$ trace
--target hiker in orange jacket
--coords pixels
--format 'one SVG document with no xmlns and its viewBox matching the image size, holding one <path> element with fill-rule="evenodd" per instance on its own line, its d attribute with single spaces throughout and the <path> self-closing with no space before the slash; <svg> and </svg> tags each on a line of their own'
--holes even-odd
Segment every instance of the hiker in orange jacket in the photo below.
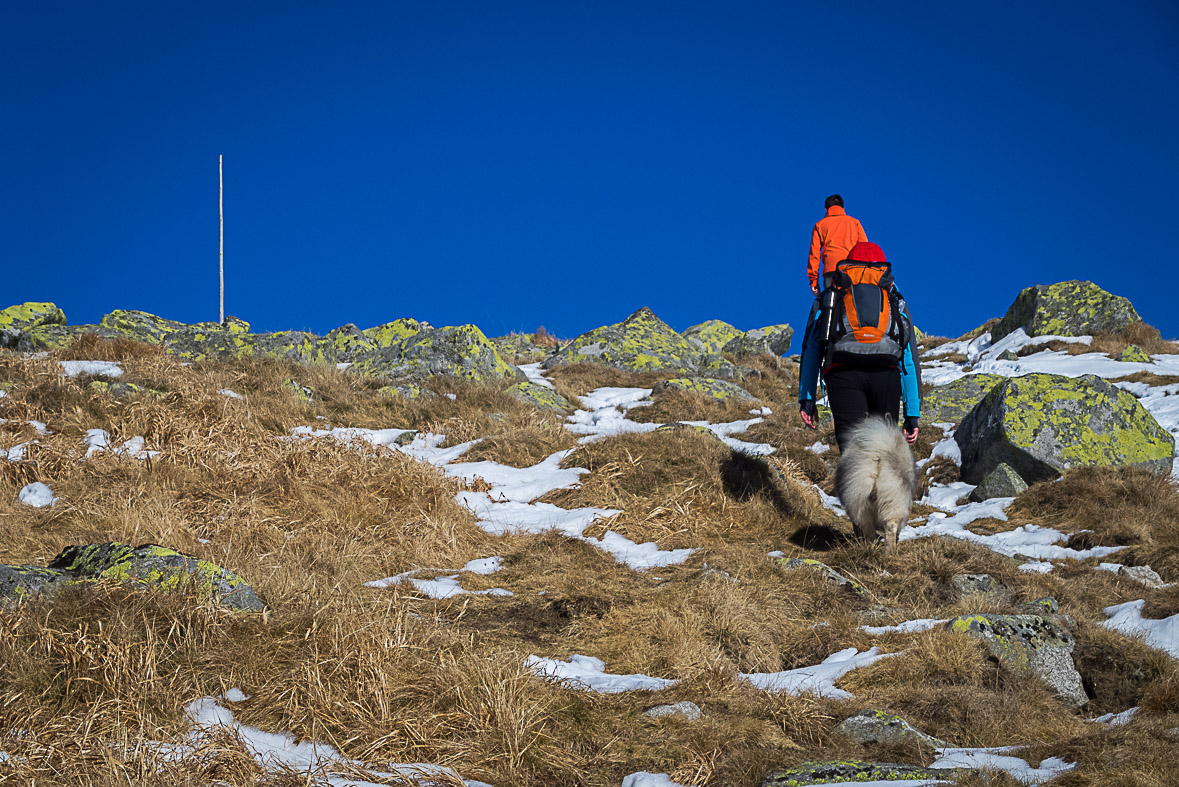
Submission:
<svg viewBox="0 0 1179 787">
<path fill-rule="evenodd" d="M 817 295 L 829 283 L 826 278 L 834 273 L 836 264 L 847 258 L 850 251 L 857 243 L 869 241 L 860 222 L 845 213 L 843 199 L 839 194 L 833 194 L 825 199 L 826 216 L 813 227 L 808 264 L 808 275 L 812 291 Z"/>
</svg>

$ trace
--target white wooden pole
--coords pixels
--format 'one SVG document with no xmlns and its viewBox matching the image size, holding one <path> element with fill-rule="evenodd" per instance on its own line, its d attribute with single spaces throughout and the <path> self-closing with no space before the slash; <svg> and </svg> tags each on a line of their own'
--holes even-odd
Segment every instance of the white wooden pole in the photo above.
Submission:
<svg viewBox="0 0 1179 787">
<path fill-rule="evenodd" d="M 220 316 L 219 323 L 224 324 L 225 320 L 224 297 L 225 286 L 224 285 L 224 222 L 223 199 L 223 156 L 219 154 L 219 199 L 220 233 L 219 267 L 220 283 L 220 307 L 219 312 Z"/>
</svg>

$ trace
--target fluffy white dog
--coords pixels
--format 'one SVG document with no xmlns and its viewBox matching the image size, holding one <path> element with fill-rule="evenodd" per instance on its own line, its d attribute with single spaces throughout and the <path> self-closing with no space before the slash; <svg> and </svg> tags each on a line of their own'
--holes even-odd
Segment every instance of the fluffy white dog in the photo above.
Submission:
<svg viewBox="0 0 1179 787">
<path fill-rule="evenodd" d="M 913 457 L 901 431 L 896 424 L 879 416 L 869 416 L 853 429 L 843 449 L 835 480 L 836 492 L 847 512 L 857 535 L 874 541 L 883 534 L 887 552 L 895 548 L 901 530 L 908 520 L 917 484 L 916 472 Z"/>
</svg>

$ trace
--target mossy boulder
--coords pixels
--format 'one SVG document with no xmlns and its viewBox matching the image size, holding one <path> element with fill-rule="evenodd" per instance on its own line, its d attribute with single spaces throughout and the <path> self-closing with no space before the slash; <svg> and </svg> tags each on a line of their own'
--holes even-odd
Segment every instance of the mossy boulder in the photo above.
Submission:
<svg viewBox="0 0 1179 787">
<path fill-rule="evenodd" d="M 551 410 L 557 412 L 565 412 L 573 409 L 569 401 L 550 387 L 531 382 L 520 382 L 510 387 L 507 392 L 511 396 L 541 409 Z"/>
<path fill-rule="evenodd" d="M 922 420 L 931 423 L 959 423 L 986 395 L 994 386 L 1008 378 L 1002 376 L 989 374 L 973 374 L 960 378 L 949 383 L 932 389 L 922 399 L 921 406 Z"/>
<path fill-rule="evenodd" d="M 724 401 L 734 398 L 753 402 L 758 400 L 754 396 L 737 384 L 725 379 L 693 377 L 683 377 L 661 381 L 652 388 L 654 393 L 670 390 L 682 390 L 700 393 L 719 401 Z"/>
<path fill-rule="evenodd" d="M 1154 362 L 1152 358 L 1139 346 L 1135 344 L 1129 344 L 1116 356 L 1116 360 L 1124 362 L 1143 363 L 1149 364 Z"/>
<path fill-rule="evenodd" d="M 948 747 L 948 743 L 922 732 L 900 717 L 881 710 L 868 709 L 848 718 L 835 727 L 835 731 L 851 738 L 861 744 L 875 744 L 905 742 L 912 742 L 928 749 Z"/>
<path fill-rule="evenodd" d="M 318 356 L 330 362 L 341 363 L 351 363 L 362 354 L 373 350 L 376 346 L 372 340 L 354 324 L 348 324 L 335 329 L 319 340 Z"/>
<path fill-rule="evenodd" d="M 96 325 L 77 325 L 73 326 L 53 324 L 34 327 L 21 333 L 15 344 L 15 349 L 21 352 L 53 351 L 67 347 L 84 334 L 92 333 L 105 338 L 116 338 L 119 334 Z"/>
<path fill-rule="evenodd" d="M 400 341 L 358 355 L 352 369 L 363 373 L 420 380 L 436 375 L 452 376 L 479 381 L 517 378 L 522 376 L 518 369 L 504 360 L 495 347 L 475 325 L 467 325 L 425 329 L 412 333 Z"/>
<path fill-rule="evenodd" d="M 428 322 L 420 321 L 409 318 L 400 318 L 391 322 L 366 329 L 362 332 L 375 348 L 382 349 L 399 344 L 408 338 L 426 330 L 431 330 L 432 326 Z"/>
<path fill-rule="evenodd" d="M 71 587 L 77 587 L 80 583 L 78 577 L 69 572 L 29 565 L 0 565 L 0 606 L 11 605 L 38 595 L 47 595 Z"/>
<path fill-rule="evenodd" d="M 789 324 L 777 324 L 748 331 L 739 336 L 734 338 L 724 345 L 723 351 L 738 356 L 759 355 L 763 354 L 776 356 L 780 356 L 787 352 L 792 340 L 793 330 Z"/>
<path fill-rule="evenodd" d="M 116 310 L 102 317 L 99 326 L 121 337 L 149 344 L 162 344 L 174 333 L 188 329 L 187 325 L 142 311 L 134 310 Z"/>
<path fill-rule="evenodd" d="M 1052 335 L 1079 336 L 1119 332 L 1132 323 L 1141 319 L 1128 299 L 1113 295 L 1089 281 L 1072 280 L 1049 285 L 1038 285 L 1022 290 L 1005 315 L 991 331 L 993 341 L 997 341 L 1022 327 L 1029 336 Z"/>
<path fill-rule="evenodd" d="M 736 367 L 716 355 L 702 355 L 699 346 L 683 337 L 661 320 L 648 308 L 644 307 L 632 314 L 622 322 L 597 328 L 576 338 L 546 359 L 543 366 L 549 369 L 565 365 L 583 363 L 596 363 L 632 372 L 668 372 L 686 375 L 704 374 L 714 377 L 732 378 L 740 375 Z"/>
<path fill-rule="evenodd" d="M 823 562 L 808 558 L 778 558 L 774 560 L 779 567 L 789 570 L 806 569 L 818 572 L 836 584 L 849 590 L 857 595 L 864 595 L 867 589 L 859 582 L 845 576 Z"/>
<path fill-rule="evenodd" d="M 804 787 L 810 785 L 820 785 L 871 782 L 895 782 L 902 784 L 907 781 L 920 781 L 927 784 L 931 780 L 947 780 L 970 773 L 967 769 L 935 769 L 918 766 L 892 763 L 877 763 L 854 760 L 808 761 L 796 766 L 771 773 L 761 782 L 761 787 Z"/>
<path fill-rule="evenodd" d="M 727 343 L 743 335 L 742 331 L 731 325 L 720 320 L 709 320 L 687 328 L 681 333 L 684 338 L 698 346 L 703 353 L 710 354 L 720 354 Z"/>
<path fill-rule="evenodd" d="M 63 311 L 54 304 L 47 302 L 27 302 L 22 304 L 11 306 L 0 311 L 0 347 L 14 348 L 23 332 L 39 327 L 50 325 L 65 326 L 66 317 Z"/>
<path fill-rule="evenodd" d="M 1010 668 L 1035 675 L 1057 696 L 1075 708 L 1088 703 L 1081 676 L 1076 669 L 1071 655 L 1076 643 L 1070 632 L 1053 618 L 1037 615 L 1012 615 L 976 614 L 955 618 L 945 625 L 946 630 L 971 636 L 983 642 L 992 655 Z"/>
<path fill-rule="evenodd" d="M 531 334 L 510 334 L 505 336 L 495 337 L 490 339 L 502 357 L 514 359 L 515 363 L 535 363 L 543 361 L 554 348 L 550 346 L 541 345 L 534 342 Z"/>
<path fill-rule="evenodd" d="M 965 418 L 954 435 L 962 454 L 962 479 L 976 485 L 1001 463 L 1006 463 L 1028 484 L 1059 477 L 1066 469 L 1084 466 L 1139 466 L 1160 474 L 1171 473 L 1174 454 L 1174 439 L 1132 395 L 1093 375 L 1073 379 L 1051 374 L 1032 374 L 1001 381 Z"/>
<path fill-rule="evenodd" d="M 251 587 L 237 575 L 209 561 L 186 555 L 162 546 L 147 544 L 136 547 L 117 542 L 69 546 L 48 564 L 49 569 L 65 572 L 78 579 L 113 580 L 130 584 L 137 587 L 167 590 L 192 589 L 209 595 L 219 603 L 242 611 L 261 611 L 263 604 Z"/>
<path fill-rule="evenodd" d="M 1015 497 L 1028 488 L 1028 485 L 1011 466 L 1002 461 L 996 468 L 986 475 L 969 495 L 970 501 L 979 502 L 995 498 L 1011 498 Z"/>
</svg>

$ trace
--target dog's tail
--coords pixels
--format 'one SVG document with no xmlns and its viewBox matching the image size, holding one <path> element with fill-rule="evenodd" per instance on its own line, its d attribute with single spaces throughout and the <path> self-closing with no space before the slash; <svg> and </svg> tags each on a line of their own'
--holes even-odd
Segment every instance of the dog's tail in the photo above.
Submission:
<svg viewBox="0 0 1179 787">
<path fill-rule="evenodd" d="M 868 525 L 870 533 L 873 523 L 903 522 L 907 520 L 916 486 L 916 478 L 911 451 L 896 424 L 879 416 L 870 416 L 854 427 L 849 436 L 836 475 L 836 492 L 853 522 Z"/>
</svg>

